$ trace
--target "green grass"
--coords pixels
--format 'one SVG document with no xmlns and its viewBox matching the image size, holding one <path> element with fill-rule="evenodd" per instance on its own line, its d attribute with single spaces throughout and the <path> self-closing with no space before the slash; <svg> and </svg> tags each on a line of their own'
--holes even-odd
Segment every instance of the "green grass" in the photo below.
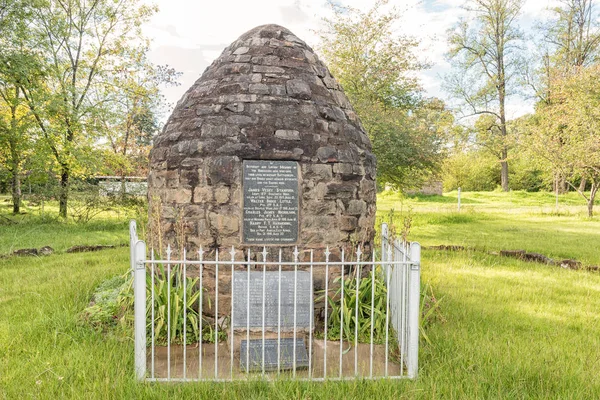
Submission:
<svg viewBox="0 0 600 400">
<path fill-rule="evenodd" d="M 422 281 L 431 284 L 441 303 L 442 319 L 434 320 L 428 327 L 427 333 L 433 344 L 420 344 L 420 377 L 415 381 L 368 381 L 305 383 L 295 381 L 176 384 L 139 384 L 133 377 L 133 342 L 118 330 L 101 333 L 83 322 L 79 316 L 97 285 L 108 278 L 127 272 L 129 249 L 121 248 L 94 253 L 58 254 L 42 258 L 30 257 L 0 259 L 0 398 L 14 399 L 29 398 L 123 399 L 136 398 L 274 398 L 279 399 L 298 398 L 321 399 L 411 398 L 470 399 L 481 398 L 592 399 L 600 396 L 600 274 L 569 270 L 494 256 L 481 251 L 505 248 L 521 248 L 550 255 L 566 255 L 596 263 L 600 258 L 596 253 L 600 230 L 598 219 L 584 218 L 577 205 L 568 205 L 570 213 L 556 216 L 539 212 L 540 207 L 552 208 L 553 203 L 538 205 L 532 204 L 545 197 L 537 194 L 518 198 L 500 193 L 463 194 L 465 198 L 480 201 L 460 214 L 449 210 L 444 198 L 409 198 L 402 201 L 395 196 L 384 196 L 379 203 L 381 216 L 390 208 L 407 210 L 410 205 L 414 217 L 411 238 L 426 244 L 464 244 L 478 249 L 461 252 L 423 251 Z M 118 244 L 127 240 L 126 219 L 111 216 L 85 226 L 48 222 L 47 228 L 34 213 L 24 217 L 18 228 L 8 225 L 0 225 L 0 242 L 4 253 L 12 247 L 40 247 L 47 244 L 63 249 L 87 239 L 89 244 Z M 505 210 L 510 202 L 514 208 Z"/>
<path fill-rule="evenodd" d="M 85 224 L 78 224 L 70 220 L 64 221 L 57 218 L 58 210 L 55 204 L 45 205 L 43 213 L 40 206 L 32 207 L 25 201 L 20 215 L 14 216 L 10 213 L 12 209 L 6 196 L 0 196 L 0 255 L 10 253 L 17 249 L 30 248 L 39 248 L 48 245 L 58 252 L 63 252 L 73 245 L 119 245 L 128 243 L 128 218 L 135 218 L 135 213 L 128 210 L 120 212 L 103 212 L 99 217 Z"/>
<path fill-rule="evenodd" d="M 411 240 L 419 241 L 423 246 L 444 245 L 462 245 L 484 251 L 515 250 L 519 249 L 540 253 L 557 259 L 574 258 L 587 264 L 600 265 L 600 253 L 597 249 L 600 236 L 600 218 L 588 218 L 585 207 L 574 193 L 561 196 L 558 213 L 554 213 L 554 194 L 515 192 L 508 193 L 492 192 L 462 193 L 463 200 L 481 202 L 463 207 L 458 213 L 455 201 L 447 204 L 445 198 L 452 198 L 453 193 L 442 196 L 415 196 L 405 198 L 396 194 L 384 193 L 378 202 L 378 214 L 381 220 L 388 220 L 389 210 L 395 210 L 395 224 L 401 226 L 401 215 L 409 215 L 413 217 L 410 233 Z"/>
</svg>

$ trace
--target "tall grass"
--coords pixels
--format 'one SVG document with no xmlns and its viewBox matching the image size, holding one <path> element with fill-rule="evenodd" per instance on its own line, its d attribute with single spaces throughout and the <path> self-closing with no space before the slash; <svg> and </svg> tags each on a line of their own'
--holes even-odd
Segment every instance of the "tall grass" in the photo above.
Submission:
<svg viewBox="0 0 600 400">
<path fill-rule="evenodd" d="M 422 282 L 431 286 L 437 298 L 443 298 L 438 309 L 442 317 L 429 320 L 425 327 L 429 342 L 421 341 L 419 378 L 415 381 L 363 381 L 312 383 L 294 381 L 178 384 L 151 384 L 135 382 L 133 370 L 133 341 L 118 330 L 99 331 L 80 317 L 96 287 L 106 279 L 127 273 L 129 252 L 125 247 L 96 253 L 58 254 L 41 258 L 0 258 L 0 398 L 83 399 L 182 398 L 224 399 L 228 398 L 311 399 L 341 398 L 356 399 L 380 398 L 467 399 L 489 398 L 592 399 L 600 397 L 600 274 L 568 270 L 489 255 L 478 250 L 459 252 L 423 251 Z M 538 214 L 526 206 L 509 213 L 501 211 L 507 201 L 499 194 L 492 194 L 500 199 L 497 203 L 484 196 L 480 198 L 487 211 L 472 210 L 472 219 L 452 216 L 445 210 L 432 211 L 441 203 L 423 201 L 421 205 L 412 204 L 413 221 L 410 236 L 426 244 L 464 244 L 478 248 L 522 248 L 547 254 L 568 254 L 578 259 L 597 260 L 598 222 L 574 215 L 558 217 Z M 0 241 L 22 247 L 40 247 L 53 239 L 65 248 L 78 242 L 83 234 L 91 243 L 102 240 L 102 230 L 82 230 L 76 225 L 64 230 L 58 224 L 60 239 L 49 235 L 14 236 L 14 231 L 0 230 Z M 115 234 L 114 240 L 126 240 L 126 221 L 107 219 L 98 225 Z M 36 221 L 25 222 L 18 232 L 39 229 Z"/>
</svg>

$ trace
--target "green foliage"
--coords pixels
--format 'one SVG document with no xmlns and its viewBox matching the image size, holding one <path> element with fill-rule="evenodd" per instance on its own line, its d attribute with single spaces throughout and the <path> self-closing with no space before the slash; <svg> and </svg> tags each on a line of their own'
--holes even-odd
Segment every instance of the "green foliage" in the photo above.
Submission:
<svg viewBox="0 0 600 400">
<path fill-rule="evenodd" d="M 453 118 L 442 101 L 435 99 L 424 99 L 423 91 L 413 73 L 427 67 L 415 57 L 418 42 L 414 37 L 398 34 L 394 27 L 402 15 L 397 9 L 387 6 L 387 0 L 378 0 L 367 13 L 350 7 L 345 7 L 332 2 L 333 17 L 324 19 L 327 28 L 320 32 L 320 49 L 326 60 L 333 75 L 343 87 L 370 138 L 377 161 L 379 182 L 405 189 L 416 187 L 438 172 L 443 153 L 442 143 L 447 132 L 453 124 Z"/>
<path fill-rule="evenodd" d="M 185 327 L 185 334 L 186 344 L 197 343 L 200 339 L 200 325 L 198 308 L 199 302 L 206 301 L 209 309 L 211 303 L 209 295 L 203 292 L 203 299 L 200 300 L 199 278 L 186 277 L 184 282 L 182 266 L 178 264 L 172 265 L 170 269 L 159 263 L 154 276 L 154 322 L 152 318 L 152 277 L 148 273 L 146 278 L 147 296 L 147 338 L 151 337 L 153 325 L 156 345 L 167 345 L 169 338 L 169 325 L 170 327 L 170 344 L 183 344 Z M 127 318 L 133 323 L 133 281 L 130 280 L 127 291 L 122 292 L 120 300 L 124 308 L 128 310 Z M 215 342 L 214 322 L 210 322 L 203 315 L 202 324 L 202 342 Z M 217 336 L 219 341 L 225 340 L 227 336 L 225 329 L 225 320 L 219 326 Z"/>
<path fill-rule="evenodd" d="M 512 158 L 509 171 L 511 190 L 524 190 L 530 192 L 537 192 L 541 190 L 552 190 L 551 177 L 548 173 L 541 168 L 532 161 L 531 155 L 528 153 L 525 155 L 519 154 L 519 156 Z"/>
<path fill-rule="evenodd" d="M 500 173 L 502 188 L 505 192 L 509 190 L 508 159 L 511 132 L 507 126 L 506 107 L 507 98 L 514 92 L 516 84 L 515 79 L 521 63 L 521 42 L 523 38 L 516 24 L 517 19 L 523 5 L 523 0 L 475 0 L 467 2 L 466 9 L 470 15 L 470 19 L 461 19 L 448 33 L 449 50 L 448 55 L 454 70 L 446 76 L 446 89 L 452 96 L 460 101 L 464 114 L 468 116 L 479 116 L 477 129 L 478 133 L 477 142 L 494 154 L 501 166 Z"/>
<path fill-rule="evenodd" d="M 485 191 L 494 190 L 500 183 L 500 165 L 497 160 L 492 155 L 485 151 L 473 151 L 469 152 L 462 152 L 454 154 L 449 157 L 444 161 L 443 172 L 443 186 L 445 191 L 455 190 L 460 188 L 465 191 Z"/>
<path fill-rule="evenodd" d="M 551 170 L 560 174 L 572 189 L 576 190 L 588 204 L 588 215 L 593 217 L 593 208 L 596 194 L 600 186 L 600 84 L 600 67 L 596 65 L 589 67 L 581 67 L 575 74 L 565 77 L 559 77 L 552 81 L 552 91 L 547 103 L 539 103 L 535 114 L 529 121 L 529 134 L 526 138 L 528 144 L 540 162 L 545 163 Z M 584 178 L 591 184 L 591 191 L 586 193 L 575 184 Z"/>
<path fill-rule="evenodd" d="M 373 341 L 377 344 L 385 344 L 386 334 L 386 325 L 387 289 L 381 268 L 377 267 L 375 274 L 374 289 L 372 273 L 367 276 L 360 278 L 360 285 L 358 289 L 358 320 L 356 319 L 357 275 L 357 269 L 353 274 L 342 281 L 340 276 L 334 279 L 333 284 L 340 287 L 332 294 L 327 296 L 327 300 L 330 310 L 328 316 L 328 340 L 339 340 L 341 335 L 341 326 L 343 331 L 343 339 L 353 343 L 355 339 L 355 329 L 358 322 L 358 343 L 370 343 L 371 337 L 371 327 L 373 327 Z M 391 344 L 394 339 L 393 329 L 390 324 L 389 340 Z M 326 293 L 322 292 L 316 301 L 323 300 Z M 374 301 L 372 304 L 373 289 L 374 291 Z M 342 302 L 342 287 L 344 292 Z M 343 314 L 343 327 L 341 322 Z"/>
<path fill-rule="evenodd" d="M 312 399 L 338 398 L 367 399 L 373 398 L 446 399 L 506 398 L 585 399 L 600 397 L 600 377 L 596 368 L 599 341 L 600 274 L 569 270 L 500 257 L 477 251 L 446 252 L 423 249 L 422 282 L 433 287 L 436 298 L 440 299 L 445 323 L 431 315 L 425 331 L 433 345 L 422 342 L 419 354 L 419 378 L 415 380 L 353 380 L 341 382 L 310 382 L 286 379 L 269 382 L 259 379 L 230 383 L 142 384 L 134 378 L 133 340 L 105 334 L 80 322 L 79 313 L 86 307 L 98 282 L 127 273 L 129 266 L 129 250 L 124 247 L 95 253 L 57 254 L 47 257 L 0 258 L 0 355 L 0 398 L 74 399 L 143 398 L 190 398 L 217 399 L 235 398 Z M 455 210 L 455 204 L 442 203 L 439 198 L 403 197 L 404 204 L 415 208 L 411 237 L 425 245 L 460 243 L 488 249 L 521 248 L 549 255 L 554 254 L 600 264 L 597 246 L 600 220 L 580 217 L 585 208 L 574 193 L 560 195 L 561 217 L 541 212 L 555 208 L 553 193 L 465 193 L 463 198 L 474 211 L 475 221 L 459 229 L 454 225 L 431 225 L 426 221 Z M 85 225 L 60 222 L 45 226 L 32 214 L 11 217 L 9 203 L 2 201 L 0 207 L 4 215 L 22 222 L 0 226 L 0 245 L 4 253 L 9 246 L 18 248 L 60 244 L 61 249 L 86 241 L 92 244 L 126 241 L 127 225 L 118 219 L 97 220 Z M 378 203 L 378 211 L 385 213 L 391 207 L 399 209 L 399 196 L 389 195 Z M 455 199 L 456 192 L 443 196 Z"/>
<path fill-rule="evenodd" d="M 440 304 L 443 299 L 443 297 L 438 300 L 434 294 L 432 284 L 421 284 L 420 314 L 419 323 L 419 328 L 420 334 L 427 344 L 433 345 L 433 343 L 427 334 L 427 331 L 436 321 L 441 323 L 445 322 L 445 319 L 441 312 Z"/>
<path fill-rule="evenodd" d="M 198 278 L 183 277 L 182 267 L 178 264 L 166 269 L 161 264 L 155 275 L 154 292 L 154 308 L 155 318 L 152 322 L 152 308 L 151 304 L 152 286 L 151 276 L 147 276 L 147 300 L 148 308 L 147 312 L 148 330 L 149 335 L 153 324 L 156 344 L 166 344 L 169 333 L 168 324 L 170 317 L 170 333 L 171 343 L 183 343 L 184 327 L 185 327 L 187 344 L 197 342 L 199 337 L 199 313 L 193 306 L 198 304 L 200 293 L 198 289 Z M 186 314 L 184 321 L 184 309 Z"/>
<path fill-rule="evenodd" d="M 121 300 L 123 294 L 131 284 L 125 276 L 116 276 L 102 282 L 95 290 L 89 306 L 81 313 L 81 318 L 87 323 L 94 327 L 104 331 L 110 328 L 114 328 L 123 316 L 125 309 Z"/>
</svg>

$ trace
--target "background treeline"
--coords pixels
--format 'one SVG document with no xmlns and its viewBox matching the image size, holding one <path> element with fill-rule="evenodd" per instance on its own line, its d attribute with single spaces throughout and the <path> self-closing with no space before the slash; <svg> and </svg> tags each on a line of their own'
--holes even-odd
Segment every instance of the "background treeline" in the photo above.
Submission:
<svg viewBox="0 0 600 400">
<path fill-rule="evenodd" d="M 60 217 L 67 217 L 70 196 L 92 177 L 100 175 L 146 175 L 147 157 L 152 138 L 157 133 L 164 102 L 159 90 L 161 85 L 174 84 L 178 74 L 170 67 L 154 65 L 147 60 L 148 40 L 142 36 L 141 27 L 157 9 L 136 0 L 0 0 L 0 189 L 11 193 L 14 213 L 19 213 L 23 191 L 58 200 Z"/>
<path fill-rule="evenodd" d="M 325 20 L 327 27 L 322 33 L 322 52 L 353 103 L 371 138 L 378 161 L 378 178 L 380 185 L 389 184 L 403 190 L 415 187 L 429 179 L 443 179 L 445 191 L 460 188 L 464 190 L 554 190 L 557 194 L 576 190 L 586 202 L 590 217 L 600 179 L 600 66 L 598 57 L 600 46 L 600 18 L 593 0 L 562 0 L 548 10 L 549 17 L 537 22 L 534 29 L 526 35 L 519 26 L 524 0 L 471 0 L 464 3 L 464 16 L 447 32 L 448 48 L 447 58 L 452 68 L 443 79 L 450 101 L 449 105 L 437 99 L 427 99 L 416 77 L 418 71 L 429 66 L 417 57 L 418 42 L 413 36 L 397 34 L 401 29 L 400 13 L 385 0 L 379 0 L 367 13 L 331 2 L 334 17 Z M 533 113 L 514 119 L 514 104 L 532 104 L 536 105 Z"/>
<path fill-rule="evenodd" d="M 379 0 L 366 12 L 331 2 L 332 15 L 324 21 L 317 48 L 353 104 L 371 140 L 378 163 L 378 184 L 401 190 L 412 190 L 431 180 L 443 180 L 445 190 L 554 190 L 557 194 L 576 190 L 587 204 L 590 216 L 600 181 L 600 67 L 600 19 L 593 0 L 560 0 L 527 36 L 519 27 L 524 0 L 466 0 L 464 16 L 447 33 L 448 49 L 447 58 L 453 69 L 443 79 L 449 102 L 427 96 L 417 75 L 431 65 L 419 53 L 419 40 L 402 29 L 402 12 L 383 0 Z M 74 182 L 87 182 L 96 175 L 146 176 L 147 157 L 154 135 L 158 134 L 165 109 L 160 86 L 176 84 L 177 72 L 166 66 L 156 66 L 148 61 L 148 40 L 142 36 L 141 27 L 158 10 L 137 0 L 0 0 L 0 191 L 12 193 L 13 212 L 19 213 L 22 192 L 42 193 L 59 202 L 59 214 L 66 218 Z M 516 118 L 508 105 L 535 103 L 534 113 Z"/>
</svg>

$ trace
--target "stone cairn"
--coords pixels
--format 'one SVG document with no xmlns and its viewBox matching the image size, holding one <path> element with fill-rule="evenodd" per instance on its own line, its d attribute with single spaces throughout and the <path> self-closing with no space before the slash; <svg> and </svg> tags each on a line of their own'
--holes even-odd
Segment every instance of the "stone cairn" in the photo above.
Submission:
<svg viewBox="0 0 600 400">
<path fill-rule="evenodd" d="M 181 98 L 161 133 L 155 140 L 150 156 L 148 187 L 150 210 L 150 242 L 156 250 L 169 244 L 176 249 L 185 248 L 190 255 L 201 246 L 206 250 L 219 249 L 227 258 L 232 245 L 237 249 L 239 260 L 249 246 L 256 255 L 263 247 L 251 246 L 242 242 L 243 214 L 242 160 L 276 160 L 297 161 L 299 166 L 299 205 L 298 242 L 288 248 L 288 256 L 296 244 L 302 252 L 301 258 L 306 260 L 309 249 L 316 249 L 320 258 L 327 245 L 332 251 L 331 260 L 339 259 L 339 252 L 342 247 L 351 257 L 359 244 L 366 255 L 373 247 L 376 191 L 376 162 L 369 139 L 343 90 L 309 46 L 284 27 L 274 25 L 263 25 L 250 30 L 226 48 Z M 225 291 L 229 289 L 227 282 L 223 282 Z M 320 285 L 315 275 L 315 288 Z"/>
</svg>

